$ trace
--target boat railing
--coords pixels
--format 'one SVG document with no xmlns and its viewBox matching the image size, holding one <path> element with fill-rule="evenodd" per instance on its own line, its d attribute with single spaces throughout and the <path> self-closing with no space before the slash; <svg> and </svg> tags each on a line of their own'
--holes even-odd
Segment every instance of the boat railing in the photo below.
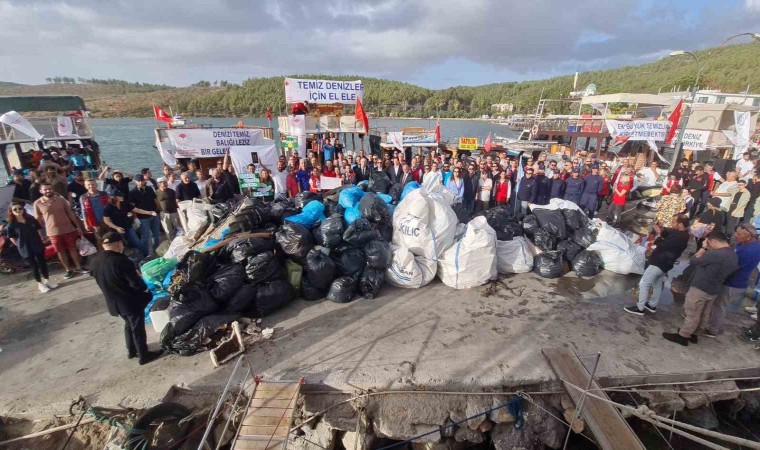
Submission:
<svg viewBox="0 0 760 450">
<path fill-rule="evenodd" d="M 319 115 L 321 116 L 305 115 L 305 133 L 310 134 L 329 132 L 344 133 L 360 133 L 365 134 L 364 124 L 352 115 Z M 279 130 L 286 134 L 296 134 L 297 130 L 291 130 L 289 116 L 278 116 L 278 122 Z"/>
<path fill-rule="evenodd" d="M 562 118 L 551 118 L 553 119 L 542 118 L 534 121 L 532 125 L 537 125 L 539 132 L 563 132 L 586 133 L 607 133 L 608 131 L 606 127 L 605 120 L 600 118 L 580 118 L 576 119 Z"/>
<path fill-rule="evenodd" d="M 78 116 L 68 116 L 72 121 L 74 127 L 72 135 L 64 136 L 60 135 L 58 129 L 58 121 L 57 116 L 47 116 L 45 117 L 32 117 L 27 119 L 36 130 L 47 140 L 79 138 L 92 138 L 93 134 L 87 118 Z M 26 135 L 5 124 L 0 124 L 0 142 L 31 139 L 32 137 Z"/>
</svg>

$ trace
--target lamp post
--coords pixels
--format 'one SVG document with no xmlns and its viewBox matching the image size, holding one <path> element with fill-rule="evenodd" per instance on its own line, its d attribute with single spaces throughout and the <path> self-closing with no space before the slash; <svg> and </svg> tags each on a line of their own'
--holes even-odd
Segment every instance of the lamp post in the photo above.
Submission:
<svg viewBox="0 0 760 450">
<path fill-rule="evenodd" d="M 671 162 L 671 170 L 674 170 L 677 166 L 678 159 L 680 155 L 681 147 L 685 130 L 694 107 L 695 99 L 697 91 L 697 85 L 706 60 L 713 56 L 724 46 L 730 41 L 741 36 L 751 36 L 755 41 L 760 41 L 760 33 L 748 33 L 737 34 L 726 39 L 718 46 L 704 57 L 702 61 L 692 52 L 680 50 L 674 51 L 669 54 L 670 57 L 674 57 L 687 55 L 694 59 L 697 65 L 697 72 L 694 84 L 690 93 L 691 97 L 687 111 L 682 121 L 683 125 L 679 130 Z M 674 124 L 674 126 L 679 126 L 679 124 Z"/>
</svg>

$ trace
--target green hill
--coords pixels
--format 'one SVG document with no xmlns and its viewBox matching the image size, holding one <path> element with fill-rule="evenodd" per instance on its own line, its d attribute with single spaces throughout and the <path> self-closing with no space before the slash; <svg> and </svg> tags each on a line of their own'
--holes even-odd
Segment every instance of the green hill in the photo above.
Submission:
<svg viewBox="0 0 760 450">
<path fill-rule="evenodd" d="M 285 112 L 283 77 L 251 78 L 239 83 L 201 81 L 190 87 L 176 88 L 168 86 L 126 82 L 118 80 L 85 80 L 77 83 L 74 78 L 58 77 L 49 79 L 67 81 L 34 86 L 0 82 L 0 95 L 73 94 L 82 96 L 95 116 L 105 117 L 124 116 L 150 116 L 153 103 L 188 116 L 263 116 L 268 106 L 276 114 Z M 572 88 L 573 74 L 543 80 L 497 83 L 480 86 L 459 86 L 438 90 L 432 90 L 402 82 L 359 76 L 292 75 L 298 78 L 325 78 L 343 80 L 363 79 L 365 87 L 364 105 L 369 112 L 382 116 L 427 117 L 439 113 L 443 117 L 474 117 L 490 113 L 490 105 L 497 103 L 514 103 L 518 112 L 532 112 L 543 90 L 544 99 L 566 97 Z M 599 94 L 619 92 L 654 93 L 670 91 L 675 85 L 684 89 L 695 82 L 696 65 L 688 56 L 665 58 L 648 64 L 580 73 L 578 89 L 590 83 L 596 83 Z M 752 43 L 694 52 L 702 59 L 712 52 L 700 80 L 700 86 L 731 92 L 743 91 L 749 85 L 751 89 L 760 90 L 760 44 Z"/>
</svg>

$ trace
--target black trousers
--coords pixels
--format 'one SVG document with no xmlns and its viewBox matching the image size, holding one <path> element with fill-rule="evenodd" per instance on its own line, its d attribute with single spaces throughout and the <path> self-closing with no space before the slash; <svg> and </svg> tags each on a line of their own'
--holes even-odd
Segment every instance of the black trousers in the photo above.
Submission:
<svg viewBox="0 0 760 450">
<path fill-rule="evenodd" d="M 126 315 L 121 315 L 121 317 L 125 322 L 125 328 L 124 326 L 126 344 L 129 356 L 136 356 L 140 359 L 146 356 L 148 352 L 146 332 L 145 329 L 144 315 L 140 314 L 130 314 Z"/>
<path fill-rule="evenodd" d="M 31 269 L 35 279 L 37 282 L 41 282 L 42 279 L 48 279 L 49 277 L 48 269 L 44 254 L 33 254 L 26 258 L 25 259 Z"/>
</svg>

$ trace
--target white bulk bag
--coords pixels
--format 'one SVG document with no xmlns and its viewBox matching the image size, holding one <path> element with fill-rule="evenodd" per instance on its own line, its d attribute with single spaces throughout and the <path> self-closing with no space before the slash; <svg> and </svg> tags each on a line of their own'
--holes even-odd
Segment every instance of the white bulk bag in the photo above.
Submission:
<svg viewBox="0 0 760 450">
<path fill-rule="evenodd" d="M 436 261 L 425 258 L 421 256 L 416 256 L 409 252 L 406 248 L 392 245 L 393 260 L 390 267 L 386 270 L 386 274 L 385 278 L 387 282 L 395 286 L 406 288 L 418 288 L 427 285 L 435 277 L 437 268 Z"/>
<path fill-rule="evenodd" d="M 456 215 L 450 206 L 445 203 L 444 197 L 437 195 L 430 195 L 425 188 L 420 188 L 409 193 L 396 207 L 393 216 L 393 244 L 404 247 L 416 256 L 422 256 L 431 260 L 437 261 L 440 255 L 452 245 L 458 221 Z"/>
<path fill-rule="evenodd" d="M 547 205 L 530 204 L 529 206 L 531 210 L 535 209 L 560 210 L 566 209 L 582 211 L 580 207 L 573 202 L 557 198 L 552 198 Z"/>
<path fill-rule="evenodd" d="M 587 248 L 588 251 L 594 250 L 599 252 L 604 264 L 604 269 L 621 274 L 643 274 L 645 269 L 646 257 L 644 248 L 639 246 L 624 234 L 606 223 L 598 219 L 594 219 L 593 225 L 598 231 L 596 241 Z"/>
<path fill-rule="evenodd" d="M 518 236 L 509 241 L 497 241 L 496 251 L 497 261 L 497 272 L 501 274 L 506 273 L 525 273 L 533 271 L 534 254 L 536 253 L 536 249 L 530 241 L 522 236 Z"/>
<path fill-rule="evenodd" d="M 169 247 L 163 256 L 166 259 L 175 258 L 180 261 L 184 255 L 191 250 L 194 241 L 183 236 L 176 236 L 172 241 Z"/>
<path fill-rule="evenodd" d="M 488 224 L 485 217 L 479 216 L 469 222 L 464 236 L 447 250 L 443 254 L 438 263 L 438 275 L 445 284 L 456 289 L 466 289 L 482 285 L 497 276 L 496 263 L 496 233 Z"/>
</svg>

